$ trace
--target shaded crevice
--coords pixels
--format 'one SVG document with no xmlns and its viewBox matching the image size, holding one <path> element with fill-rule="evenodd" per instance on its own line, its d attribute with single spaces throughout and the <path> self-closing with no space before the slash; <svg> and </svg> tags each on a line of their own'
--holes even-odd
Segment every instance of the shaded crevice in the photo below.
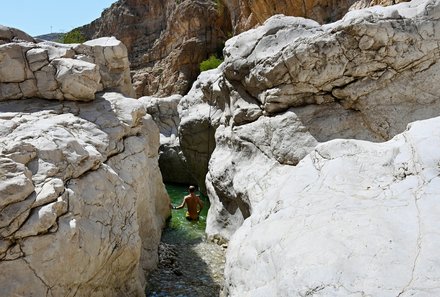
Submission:
<svg viewBox="0 0 440 297">
<path fill-rule="evenodd" d="M 28 268 L 32 271 L 36 278 L 40 280 L 42 284 L 46 287 L 46 297 L 53 297 L 52 291 L 52 287 L 45 282 L 43 278 L 39 276 L 37 272 L 30 264 L 26 259 L 27 258 L 22 258 L 22 260 L 26 263 Z"/>
<path fill-rule="evenodd" d="M 405 287 L 401 290 L 397 296 L 398 297 L 402 296 L 410 287 L 414 281 L 415 271 L 421 251 L 422 247 L 422 220 L 421 213 L 418 201 L 420 200 L 423 193 L 423 186 L 426 186 L 427 182 L 425 181 L 419 180 L 419 184 L 414 194 L 414 203 L 416 210 L 418 229 L 417 239 L 416 246 L 417 249 L 412 266 L 411 275 L 410 279 Z M 409 147 L 413 162 L 412 166 L 417 166 L 417 164 L 421 164 L 417 155 L 416 150 L 413 145 L 413 141 L 409 135 L 403 134 L 406 142 Z M 414 168 L 418 174 L 424 169 L 418 170 Z"/>
</svg>

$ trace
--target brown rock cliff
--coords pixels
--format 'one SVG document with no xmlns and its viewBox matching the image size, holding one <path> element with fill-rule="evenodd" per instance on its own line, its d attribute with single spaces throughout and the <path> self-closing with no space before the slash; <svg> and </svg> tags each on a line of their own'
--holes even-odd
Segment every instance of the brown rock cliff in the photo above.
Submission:
<svg viewBox="0 0 440 297">
<path fill-rule="evenodd" d="M 349 9 L 360 9 L 373 6 L 375 5 L 388 6 L 404 2 L 410 2 L 407 0 L 359 0 Z"/>
<path fill-rule="evenodd" d="M 208 0 L 187 1 L 173 0 L 120 0 L 104 11 L 101 17 L 90 24 L 80 28 L 87 38 L 94 38 L 98 36 L 111 35 L 117 36 L 127 46 L 134 76 L 134 84 L 137 96 L 147 95 L 164 96 L 177 93 L 182 94 L 186 93 L 199 73 L 198 65 L 212 53 L 218 50 L 232 31 L 229 14 L 224 6 L 217 2 Z"/>
<path fill-rule="evenodd" d="M 282 14 L 290 16 L 297 16 L 314 19 L 320 23 L 326 23 L 337 20 L 342 17 L 357 0 L 277 0 L 279 1 L 269 0 L 254 1 L 246 0 L 225 0 L 225 4 L 231 13 L 232 21 L 235 33 L 240 33 L 261 24 L 271 16 L 278 14 Z"/>
</svg>

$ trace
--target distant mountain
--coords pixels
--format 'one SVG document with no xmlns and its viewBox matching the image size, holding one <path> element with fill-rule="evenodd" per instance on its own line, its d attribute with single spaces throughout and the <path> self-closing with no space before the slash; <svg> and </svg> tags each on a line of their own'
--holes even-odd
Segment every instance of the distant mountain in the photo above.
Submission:
<svg viewBox="0 0 440 297">
<path fill-rule="evenodd" d="M 51 33 L 42 35 L 36 36 L 34 36 L 34 38 L 41 39 L 49 41 L 57 41 L 61 38 L 64 33 Z"/>
</svg>

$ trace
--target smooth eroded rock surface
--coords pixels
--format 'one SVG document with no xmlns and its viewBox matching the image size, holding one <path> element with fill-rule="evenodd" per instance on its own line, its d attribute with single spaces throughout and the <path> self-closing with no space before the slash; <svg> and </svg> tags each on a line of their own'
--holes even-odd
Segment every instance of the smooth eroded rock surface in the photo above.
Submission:
<svg viewBox="0 0 440 297">
<path fill-rule="evenodd" d="M 285 166 L 280 172 L 271 172 L 265 177 L 276 181 L 275 186 L 268 188 L 262 200 L 255 208 L 252 214 L 232 237 L 228 248 L 226 268 L 226 291 L 228 296 L 434 296 L 440 295 L 439 287 L 440 271 L 437 264 L 440 259 L 439 222 L 440 210 L 438 202 L 440 195 L 440 155 L 437 149 L 440 144 L 440 118 L 411 123 L 407 131 L 384 143 L 374 143 L 357 140 L 334 140 L 319 145 L 295 167 Z"/>
</svg>

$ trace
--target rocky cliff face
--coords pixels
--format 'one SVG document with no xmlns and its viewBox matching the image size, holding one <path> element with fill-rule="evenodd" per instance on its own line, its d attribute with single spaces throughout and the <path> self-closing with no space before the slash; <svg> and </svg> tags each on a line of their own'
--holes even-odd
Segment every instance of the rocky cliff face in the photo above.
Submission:
<svg viewBox="0 0 440 297">
<path fill-rule="evenodd" d="M 158 167 L 159 130 L 141 103 L 109 89 L 130 93 L 130 80 L 126 80 L 128 58 L 124 46 L 114 38 L 94 40 L 81 45 L 64 46 L 52 43 L 34 43 L 17 38 L 0 46 L 1 65 L 0 76 L 0 272 L 1 293 L 6 296 L 144 296 L 145 274 L 157 264 L 157 248 L 165 219 L 169 212 L 169 202 Z M 107 91 L 96 95 L 99 90 Z"/>
<path fill-rule="evenodd" d="M 103 12 L 102 17 L 81 29 L 89 39 L 100 36 L 115 36 L 124 42 L 128 48 L 130 60 L 135 71 L 134 76 L 134 84 L 137 96 L 153 95 L 162 97 L 173 94 L 186 94 L 199 72 L 198 66 L 200 62 L 207 58 L 210 53 L 215 53 L 227 37 L 228 32 L 232 32 L 229 15 L 225 7 L 215 1 L 207 0 L 190 1 L 160 0 L 123 0 L 115 3 L 108 9 Z"/>
<path fill-rule="evenodd" d="M 286 0 L 278 1 L 268 0 L 258 1 L 236 0 L 224 0 L 225 4 L 231 14 L 231 18 L 235 32 L 240 33 L 253 28 L 257 25 L 263 24 L 267 19 L 276 14 L 283 14 L 289 16 L 297 16 L 312 19 L 320 23 L 327 23 L 340 19 L 357 0 L 344 0 L 340 1 L 328 0 Z"/>
<path fill-rule="evenodd" d="M 199 73 L 199 64 L 211 54 L 221 51 L 226 39 L 261 24 L 274 14 L 281 14 L 311 18 L 321 23 L 326 23 L 337 20 L 349 10 L 351 6 L 360 8 L 376 4 L 390 4 L 397 1 L 366 1 L 346 0 L 342 1 L 326 0 L 295 0 L 275 1 L 271 0 L 259 1 L 229 0 L 222 1 L 202 0 L 195 1 L 185 0 L 181 1 L 169 0 L 120 0 L 104 11 L 101 18 L 79 29 L 89 38 L 95 38 L 105 36 L 115 36 L 127 46 L 133 70 L 133 80 L 137 97 L 146 96 L 166 97 L 176 93 L 183 95 L 187 93 Z"/>
<path fill-rule="evenodd" d="M 369 7 L 377 5 L 386 6 L 388 6 L 404 2 L 410 2 L 407 0 L 357 0 L 350 8 L 351 10 L 360 9 Z"/>
<path fill-rule="evenodd" d="M 34 38 L 29 35 L 26 33 L 18 29 L 14 28 L 6 27 L 2 25 L 0 25 L 0 45 L 1 45 L 15 41 L 17 42 L 21 41 L 30 42 L 32 43 L 35 42 Z"/>
<path fill-rule="evenodd" d="M 376 7 L 349 13 L 339 22 L 322 26 L 313 21 L 297 18 L 276 16 L 268 20 L 265 25 L 230 39 L 225 48 L 225 62 L 219 69 L 202 74 L 188 95 L 183 97 L 180 104 L 181 125 L 180 132 L 182 149 L 189 163 L 198 174 L 198 181 L 203 183 L 209 159 L 209 172 L 206 180 L 208 191 L 212 201 L 207 231 L 212 235 L 230 236 L 261 200 L 264 191 L 277 186 L 276 181 L 267 177 L 270 173 L 298 163 L 317 143 L 337 138 L 351 138 L 375 141 L 385 141 L 404 130 L 408 122 L 437 116 L 440 111 L 437 87 L 439 66 L 438 57 L 437 1 L 414 1 L 387 8 Z M 212 137 L 215 130 L 215 149 L 212 153 L 205 143 L 197 145 L 197 139 Z"/>
</svg>

